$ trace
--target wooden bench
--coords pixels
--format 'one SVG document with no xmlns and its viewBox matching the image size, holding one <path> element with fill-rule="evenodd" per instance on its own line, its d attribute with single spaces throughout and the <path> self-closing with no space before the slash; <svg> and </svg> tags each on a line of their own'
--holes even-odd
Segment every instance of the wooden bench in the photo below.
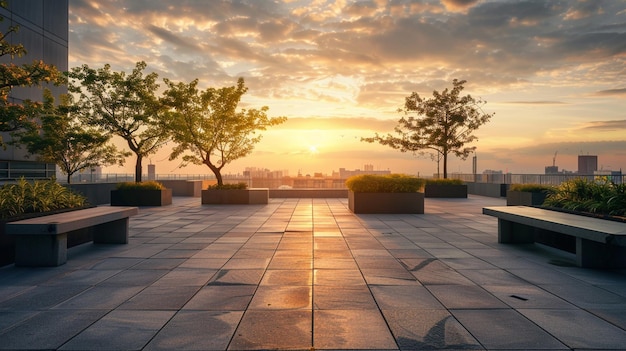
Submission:
<svg viewBox="0 0 626 351">
<path fill-rule="evenodd" d="M 581 267 L 604 268 L 626 268 L 626 223 L 595 218 L 579 215 L 526 206 L 499 206 L 483 208 L 483 214 L 498 217 L 498 243 L 534 243 L 537 236 L 547 232 L 564 234 L 575 238 L 575 249 L 577 265 Z"/>
<path fill-rule="evenodd" d="M 128 244 L 128 235 L 129 217 L 138 213 L 137 207 L 121 207 L 101 206 L 16 221 L 7 223 L 5 227 L 6 234 L 15 236 L 16 242 L 16 250 L 15 265 L 20 266 L 58 266 L 67 262 L 67 237 L 69 233 L 86 229 L 93 233 L 93 243 L 120 244 Z"/>
</svg>

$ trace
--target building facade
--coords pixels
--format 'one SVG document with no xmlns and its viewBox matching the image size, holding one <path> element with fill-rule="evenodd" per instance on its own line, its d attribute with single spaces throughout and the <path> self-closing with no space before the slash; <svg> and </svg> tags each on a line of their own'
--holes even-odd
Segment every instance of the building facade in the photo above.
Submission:
<svg viewBox="0 0 626 351">
<path fill-rule="evenodd" d="M 594 155 L 578 155 L 578 174 L 583 175 L 593 175 L 598 169 L 598 156 Z"/>
<path fill-rule="evenodd" d="M 68 21 L 68 0 L 7 0 L 8 8 L 0 8 L 0 15 L 4 19 L 0 24 L 0 32 L 6 34 L 11 26 L 18 26 L 20 30 L 7 36 L 7 41 L 13 44 L 22 44 L 28 53 L 24 56 L 12 58 L 8 55 L 0 57 L 0 64 L 12 64 L 20 65 L 42 59 L 45 63 L 54 65 L 61 71 L 68 71 L 68 38 L 69 34 Z M 7 144 L 5 148 L 0 148 L 0 181 L 16 179 L 21 177 L 30 178 L 50 178 L 55 176 L 57 167 L 53 164 L 48 164 L 34 161 L 32 157 L 28 159 L 24 150 Z M 32 101 L 42 101 L 43 88 L 12 88 L 9 102 L 18 103 L 28 99 Z M 67 92 L 67 88 L 50 85 L 46 87 L 51 90 L 55 97 Z M 4 141 L 10 141 L 10 136 L 5 133 L 1 135 Z"/>
</svg>

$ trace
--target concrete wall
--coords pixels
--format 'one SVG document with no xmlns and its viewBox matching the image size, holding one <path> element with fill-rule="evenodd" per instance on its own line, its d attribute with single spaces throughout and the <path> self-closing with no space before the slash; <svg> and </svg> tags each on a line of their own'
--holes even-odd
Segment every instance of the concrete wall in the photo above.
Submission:
<svg viewBox="0 0 626 351">
<path fill-rule="evenodd" d="M 348 198 L 348 189 L 269 189 L 269 197 L 272 198 Z"/>
<path fill-rule="evenodd" d="M 94 205 L 99 205 L 106 204 L 110 203 L 110 191 L 116 189 L 117 183 L 87 183 L 83 184 L 75 184 L 65 185 L 76 192 L 81 194 L 86 197 L 89 204 Z"/>
<path fill-rule="evenodd" d="M 506 193 L 509 187 L 509 184 L 491 183 L 479 183 L 467 182 L 468 190 L 468 194 L 478 195 L 498 198 L 501 197 L 506 197 Z"/>
<path fill-rule="evenodd" d="M 211 184 L 216 182 L 212 180 L 156 180 L 163 184 L 167 188 L 171 188 L 174 196 L 201 197 L 201 190 L 205 189 Z"/>
</svg>

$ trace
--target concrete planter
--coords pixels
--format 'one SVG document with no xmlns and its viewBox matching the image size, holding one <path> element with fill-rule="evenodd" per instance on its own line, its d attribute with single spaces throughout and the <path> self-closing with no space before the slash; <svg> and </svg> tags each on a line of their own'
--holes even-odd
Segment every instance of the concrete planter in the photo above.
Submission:
<svg viewBox="0 0 626 351">
<path fill-rule="evenodd" d="M 352 212 L 356 214 L 424 214 L 424 193 L 417 192 L 411 193 L 366 193 L 349 191 L 348 195 L 349 203 L 349 207 Z"/>
<path fill-rule="evenodd" d="M 545 192 L 529 192 L 508 190 L 506 196 L 507 202 L 507 206 L 539 206 L 543 204 L 547 195 Z"/>
<path fill-rule="evenodd" d="M 468 190 L 467 185 L 463 184 L 426 184 L 424 189 L 424 193 L 426 198 L 467 198 Z"/>
<path fill-rule="evenodd" d="M 251 189 L 214 189 L 202 190 L 201 198 L 202 204 L 268 204 L 269 194 L 269 189 L 265 188 L 253 188 Z"/>
<path fill-rule="evenodd" d="M 164 206 L 172 204 L 172 190 L 167 188 L 162 190 L 140 189 L 111 190 L 111 206 Z"/>
</svg>

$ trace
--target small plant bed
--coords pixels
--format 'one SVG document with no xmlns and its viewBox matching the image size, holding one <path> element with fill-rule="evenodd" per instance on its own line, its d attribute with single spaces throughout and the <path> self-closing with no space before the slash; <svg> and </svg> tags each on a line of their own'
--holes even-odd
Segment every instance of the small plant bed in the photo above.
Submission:
<svg viewBox="0 0 626 351">
<path fill-rule="evenodd" d="M 585 215 L 599 218 L 623 221 L 626 216 L 626 184 L 616 184 L 605 178 L 600 178 L 592 180 L 584 178 L 578 178 L 564 182 L 557 187 L 551 189 L 542 207 L 555 210 L 565 211 L 571 213 L 579 213 Z"/>
<path fill-rule="evenodd" d="M 269 189 L 265 188 L 248 188 L 247 184 L 242 182 L 234 184 L 210 185 L 206 190 L 202 190 L 201 199 L 201 203 L 214 205 L 223 204 L 227 205 L 246 204 L 268 204 L 269 200 Z"/>
<path fill-rule="evenodd" d="M 463 181 L 459 179 L 427 179 L 425 182 L 424 192 L 426 198 L 467 198 L 467 185 L 463 183 Z"/>
<path fill-rule="evenodd" d="M 154 181 L 146 181 L 144 182 L 126 182 L 118 184 L 116 189 L 111 191 L 111 206 L 164 206 L 172 204 L 172 190 L 164 187 L 161 183 Z"/>
<path fill-rule="evenodd" d="M 351 177 L 346 181 L 346 185 L 349 191 L 349 208 L 353 213 L 364 214 L 384 213 L 409 214 L 420 214 L 424 213 L 424 193 L 422 192 L 424 185 L 423 179 L 400 174 L 382 175 L 362 175 Z"/>
</svg>

